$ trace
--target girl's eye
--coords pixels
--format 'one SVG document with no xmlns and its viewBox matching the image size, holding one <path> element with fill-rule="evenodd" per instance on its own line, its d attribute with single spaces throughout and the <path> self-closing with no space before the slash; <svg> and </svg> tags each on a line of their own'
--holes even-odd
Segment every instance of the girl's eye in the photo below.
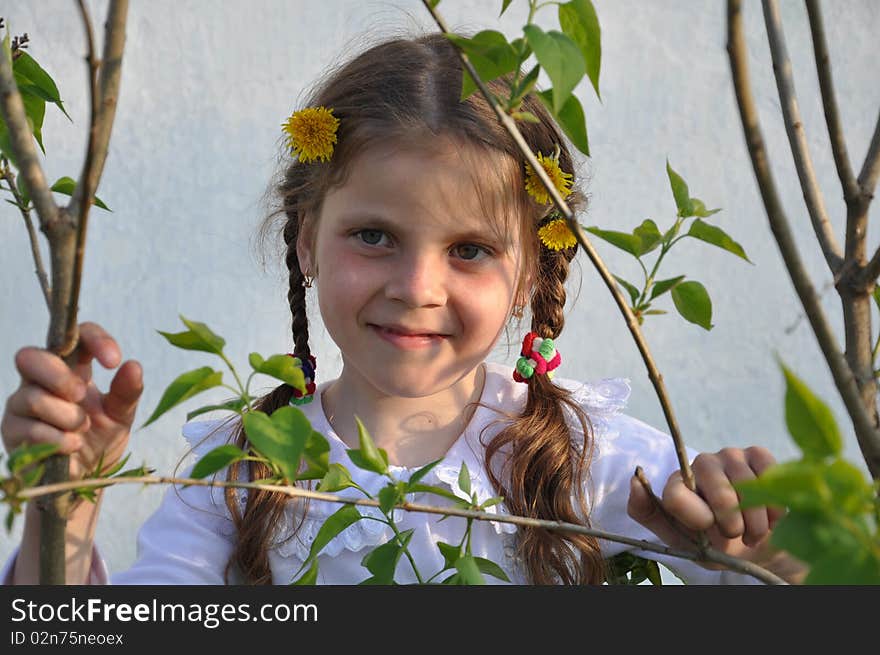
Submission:
<svg viewBox="0 0 880 655">
<path fill-rule="evenodd" d="M 371 229 L 363 229 L 357 231 L 354 235 L 358 237 L 360 241 L 368 245 L 378 245 L 385 235 L 381 230 Z"/>
<path fill-rule="evenodd" d="M 455 248 L 456 252 L 461 259 L 469 261 L 475 261 L 482 258 L 481 255 L 488 256 L 491 254 L 486 248 L 473 244 L 463 244 Z"/>
</svg>

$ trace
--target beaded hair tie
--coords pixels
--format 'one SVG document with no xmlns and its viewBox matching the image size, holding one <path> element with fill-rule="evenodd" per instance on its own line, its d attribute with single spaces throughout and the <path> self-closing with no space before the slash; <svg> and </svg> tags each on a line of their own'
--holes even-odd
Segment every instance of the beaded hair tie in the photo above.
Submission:
<svg viewBox="0 0 880 655">
<path fill-rule="evenodd" d="M 556 350 L 553 338 L 540 338 L 536 332 L 529 332 L 524 338 L 520 357 L 517 361 L 513 376 L 514 380 L 518 382 L 525 382 L 533 376 L 546 374 L 548 379 L 552 379 L 554 370 L 561 364 L 561 354 Z"/>
<path fill-rule="evenodd" d="M 313 401 L 316 387 L 314 380 L 315 379 L 316 361 L 315 357 L 311 355 L 305 361 L 301 358 L 291 353 L 287 354 L 294 359 L 295 364 L 302 370 L 306 385 L 306 392 L 304 393 L 293 386 L 293 396 L 289 403 L 292 406 L 304 405 Z"/>
</svg>

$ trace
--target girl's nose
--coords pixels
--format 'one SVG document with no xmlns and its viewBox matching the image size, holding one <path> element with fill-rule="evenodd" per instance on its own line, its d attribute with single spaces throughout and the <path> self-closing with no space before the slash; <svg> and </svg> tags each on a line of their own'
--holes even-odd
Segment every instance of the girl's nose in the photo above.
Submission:
<svg viewBox="0 0 880 655">
<path fill-rule="evenodd" d="M 441 263 L 436 255 L 414 252 L 401 258 L 393 267 L 386 285 L 386 296 L 391 299 L 400 301 L 411 307 L 418 307 L 439 306 L 445 304 L 446 300 L 445 279 L 445 260 Z"/>
</svg>

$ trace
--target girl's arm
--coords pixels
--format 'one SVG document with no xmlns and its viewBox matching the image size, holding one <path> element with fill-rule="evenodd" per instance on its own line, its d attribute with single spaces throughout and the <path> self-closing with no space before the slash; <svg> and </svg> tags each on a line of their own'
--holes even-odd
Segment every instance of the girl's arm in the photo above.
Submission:
<svg viewBox="0 0 880 655">
<path fill-rule="evenodd" d="M 95 494 L 99 497 L 95 503 L 83 502 L 72 511 L 67 523 L 65 555 L 66 561 L 66 580 L 68 584 L 89 584 L 92 565 L 93 542 L 103 490 L 98 490 Z M 39 533 L 40 513 L 34 501 L 27 504 L 25 512 L 25 522 L 21 544 L 10 577 L 6 582 L 10 584 L 23 585 L 32 585 L 39 584 L 39 554 L 40 540 Z"/>
</svg>

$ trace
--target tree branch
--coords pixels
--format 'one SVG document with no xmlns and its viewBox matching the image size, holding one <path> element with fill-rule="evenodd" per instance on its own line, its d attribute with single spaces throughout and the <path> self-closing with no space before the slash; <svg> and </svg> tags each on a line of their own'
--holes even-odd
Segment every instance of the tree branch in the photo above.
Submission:
<svg viewBox="0 0 880 655">
<path fill-rule="evenodd" d="M 675 448 L 683 480 L 690 490 L 695 491 L 696 487 L 684 444 L 662 376 L 656 366 L 636 319 L 613 277 L 590 242 L 568 206 L 520 133 L 514 121 L 495 100 L 464 52 L 456 48 L 461 61 L 494 111 L 501 124 L 508 132 L 533 170 L 538 176 L 560 213 L 564 216 L 568 226 L 596 269 L 615 301 L 640 352 L 664 413 Z M 443 20 L 427 0 L 422 1 L 431 14 L 442 32 L 447 35 L 449 31 Z"/>
<path fill-rule="evenodd" d="M 873 194 L 880 176 L 880 113 L 878 113 L 878 118 L 874 133 L 861 171 L 859 175 L 858 182 L 864 196 L 866 196 L 869 202 L 873 198 Z"/>
<path fill-rule="evenodd" d="M 853 199 L 860 193 L 848 155 L 844 133 L 840 120 L 832 76 L 830 61 L 820 4 L 817 0 L 805 0 L 810 26 L 818 77 L 830 142 L 836 166 L 846 200 Z"/>
<path fill-rule="evenodd" d="M 746 45 L 743 31 L 740 0 L 728 0 L 728 50 L 734 86 L 745 139 L 770 226 L 794 286 L 846 407 L 852 419 L 859 444 L 873 479 L 880 477 L 880 434 L 861 401 L 859 389 L 852 371 L 837 345 L 836 340 L 812 284 L 800 258 L 787 218 L 780 202 L 771 171 L 750 84 Z"/>
<path fill-rule="evenodd" d="M 35 271 L 48 308 L 51 308 L 51 291 L 47 275 L 42 261 L 37 234 L 30 216 L 30 212 L 16 186 L 16 177 L 3 159 L 3 173 L 2 178 L 6 180 L 24 220 L 28 234 L 32 253 L 35 264 Z"/>
<path fill-rule="evenodd" d="M 806 206 L 816 235 L 828 265 L 832 273 L 836 273 L 842 265 L 843 255 L 830 224 L 821 191 L 815 175 L 801 118 L 793 79 L 791 62 L 788 54 L 778 6 L 776 0 L 764 0 L 763 5 L 765 21 L 778 91 L 786 129 L 796 169 L 804 195 Z M 847 245 L 851 234 L 848 225 Z"/>
<path fill-rule="evenodd" d="M 784 580 L 753 562 L 730 556 L 710 548 L 701 553 L 678 549 L 570 523 L 537 519 L 513 515 L 450 507 L 444 507 L 406 502 L 393 506 L 406 511 L 460 517 L 484 521 L 492 521 L 561 532 L 582 534 L 613 542 L 622 543 L 642 550 L 693 561 L 720 564 L 732 570 L 752 576 L 768 584 L 788 584 Z M 380 507 L 379 500 L 348 498 L 329 493 L 314 491 L 290 485 L 277 485 L 249 482 L 179 478 L 164 476 L 98 478 L 85 479 L 23 489 L 14 496 L 17 500 L 26 501 L 48 494 L 66 493 L 74 489 L 104 487 L 120 484 L 170 484 L 174 485 L 253 489 L 271 491 L 292 497 L 300 497 L 341 504 L 375 507 Z"/>
<path fill-rule="evenodd" d="M 15 81 L 11 63 L 4 53 L 0 52 L 0 113 L 8 129 L 11 149 L 15 159 L 14 163 L 19 170 L 26 189 L 37 213 L 43 229 L 59 220 L 59 211 L 38 160 L 31 130 L 29 129 L 23 103 Z"/>
</svg>

